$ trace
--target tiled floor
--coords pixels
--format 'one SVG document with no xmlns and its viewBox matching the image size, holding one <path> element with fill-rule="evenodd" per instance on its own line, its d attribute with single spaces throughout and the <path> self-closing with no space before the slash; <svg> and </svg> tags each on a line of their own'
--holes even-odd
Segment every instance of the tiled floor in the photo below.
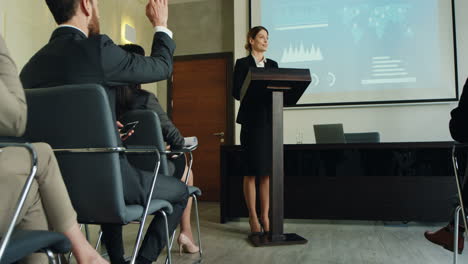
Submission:
<svg viewBox="0 0 468 264">
<path fill-rule="evenodd" d="M 355 264 L 359 263 L 410 264 L 427 264 L 452 263 L 453 253 L 426 241 L 423 236 L 424 230 L 435 230 L 444 224 L 416 223 L 388 225 L 378 221 L 356 221 L 304 220 L 286 221 L 284 228 L 286 232 L 294 232 L 308 239 L 308 243 L 304 245 L 258 248 L 252 247 L 246 239 L 249 229 L 246 219 L 225 224 L 219 224 L 219 204 L 202 202 L 200 208 L 203 250 L 203 263 L 244 263 L 249 264 L 278 263 L 316 263 L 320 264 L 337 263 Z M 198 254 L 184 254 L 180 257 L 175 244 L 172 251 L 173 263 L 196 263 L 200 259 Z M 127 254 L 131 253 L 138 225 L 129 225 L 124 229 Z M 468 263 L 468 257 L 466 252 L 464 255 L 459 255 L 459 263 Z M 156 263 L 164 263 L 166 253 L 164 252 Z M 92 227 L 92 241 L 95 240 L 96 229 Z"/>
</svg>

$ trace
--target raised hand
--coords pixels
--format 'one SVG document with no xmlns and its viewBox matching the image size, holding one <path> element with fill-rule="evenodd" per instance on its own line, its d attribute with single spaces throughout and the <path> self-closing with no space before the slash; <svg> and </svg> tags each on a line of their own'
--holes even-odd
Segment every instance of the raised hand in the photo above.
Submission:
<svg viewBox="0 0 468 264">
<path fill-rule="evenodd" d="M 157 26 L 162 26 L 167 27 L 168 15 L 168 0 L 149 0 L 147 5 L 146 6 L 146 15 L 154 27 Z"/>
</svg>

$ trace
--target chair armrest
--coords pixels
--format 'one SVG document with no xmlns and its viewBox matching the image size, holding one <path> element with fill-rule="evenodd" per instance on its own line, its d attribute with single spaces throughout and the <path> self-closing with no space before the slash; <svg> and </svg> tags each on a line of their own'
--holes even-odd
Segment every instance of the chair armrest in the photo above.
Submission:
<svg viewBox="0 0 468 264">
<path fill-rule="evenodd" d="M 131 154 L 135 154 L 142 153 L 140 154 L 155 153 L 160 153 L 160 152 L 157 146 L 145 145 L 127 145 L 126 148 L 125 153 Z"/>
<path fill-rule="evenodd" d="M 166 150 L 162 152 L 164 154 L 172 157 L 172 158 L 176 157 L 176 158 L 180 156 L 186 154 L 190 154 L 191 156 L 191 152 L 196 149 L 196 146 L 190 146 L 190 148 L 186 147 L 185 147 L 181 149 L 176 149 Z"/>
<path fill-rule="evenodd" d="M 124 152 L 127 150 L 123 147 L 110 147 L 108 148 L 76 148 L 58 149 L 54 149 L 52 150 L 56 153 L 111 153 L 120 152 Z"/>
<path fill-rule="evenodd" d="M 168 150 L 169 154 L 182 153 L 187 153 L 192 152 L 197 149 L 198 145 L 187 145 L 180 149 L 171 149 L 173 150 L 169 151 Z"/>
<path fill-rule="evenodd" d="M 186 146 L 185 144 L 182 148 L 176 149 L 171 149 L 169 152 L 168 150 L 168 154 L 185 154 L 190 153 L 197 149 L 198 147 L 198 141 L 197 137 L 187 137 L 185 138 Z M 189 144 L 186 143 L 189 142 Z"/>
</svg>

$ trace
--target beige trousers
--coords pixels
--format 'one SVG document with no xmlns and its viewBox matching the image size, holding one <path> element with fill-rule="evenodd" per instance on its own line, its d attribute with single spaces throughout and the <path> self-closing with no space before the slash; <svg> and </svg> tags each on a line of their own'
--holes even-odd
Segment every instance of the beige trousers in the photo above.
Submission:
<svg viewBox="0 0 468 264">
<path fill-rule="evenodd" d="M 42 143 L 35 143 L 33 145 L 38 155 L 38 169 L 30 191 L 20 215 L 16 228 L 31 230 L 50 230 L 60 232 L 64 232 L 70 229 L 76 222 L 76 213 L 73 208 L 65 186 L 55 157 L 49 145 Z M 29 153 L 25 148 L 11 147 L 0 149 L 0 234 L 6 233 L 6 229 L 15 209 L 20 193 L 30 172 L 31 166 L 31 158 Z M 44 254 L 36 254 L 27 259 L 22 263 L 47 263 Z"/>
</svg>

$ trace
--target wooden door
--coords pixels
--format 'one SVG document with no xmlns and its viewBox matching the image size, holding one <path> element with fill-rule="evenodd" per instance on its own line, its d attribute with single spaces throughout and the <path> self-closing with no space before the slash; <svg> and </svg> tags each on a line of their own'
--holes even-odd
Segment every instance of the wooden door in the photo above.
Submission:
<svg viewBox="0 0 468 264">
<path fill-rule="evenodd" d="M 193 167 L 194 177 L 194 185 L 202 189 L 203 194 L 200 200 L 211 201 L 219 201 L 220 193 L 220 145 L 233 142 L 233 102 L 231 95 L 232 54 L 228 53 L 206 55 L 185 56 L 175 57 L 172 85 L 169 92 L 169 96 L 172 100 L 171 114 L 174 122 L 184 136 L 197 136 L 199 141 L 199 147 L 194 153 L 194 163 Z"/>
</svg>

